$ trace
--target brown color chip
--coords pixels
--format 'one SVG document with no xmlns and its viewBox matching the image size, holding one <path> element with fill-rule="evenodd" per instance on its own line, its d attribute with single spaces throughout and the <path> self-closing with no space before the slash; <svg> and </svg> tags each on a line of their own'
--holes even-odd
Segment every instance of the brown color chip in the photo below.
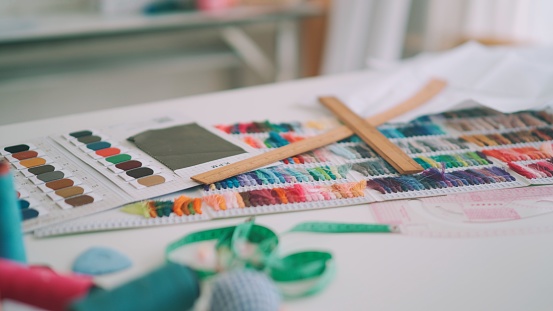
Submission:
<svg viewBox="0 0 553 311">
<path fill-rule="evenodd" d="M 69 187 L 55 191 L 55 192 L 57 195 L 62 197 L 65 198 L 74 197 L 72 196 L 80 195 L 84 193 L 84 189 L 82 187 L 76 186 L 71 186 L 73 187 Z"/>
<path fill-rule="evenodd" d="M 139 161 L 135 160 L 131 160 L 129 161 L 128 161 L 116 164 L 116 168 L 126 171 L 133 169 L 138 168 L 142 166 L 142 163 Z"/>
<path fill-rule="evenodd" d="M 165 182 L 165 178 L 163 176 L 157 175 L 153 175 L 151 176 L 145 177 L 137 180 L 138 183 L 144 186 L 148 187 L 164 183 Z"/>
<path fill-rule="evenodd" d="M 73 197 L 65 200 L 65 204 L 66 203 L 74 207 L 76 207 L 92 203 L 94 202 L 94 198 L 90 196 L 86 195 L 80 195 L 82 196 Z"/>
<path fill-rule="evenodd" d="M 24 152 L 19 152 L 11 155 L 13 157 L 19 160 L 23 160 L 33 158 L 38 156 L 38 152 L 34 151 L 22 151 Z"/>
<path fill-rule="evenodd" d="M 64 189 L 62 188 L 70 187 L 74 185 L 74 181 L 66 178 L 67 179 L 62 179 L 46 183 L 45 186 L 53 190 Z"/>
</svg>

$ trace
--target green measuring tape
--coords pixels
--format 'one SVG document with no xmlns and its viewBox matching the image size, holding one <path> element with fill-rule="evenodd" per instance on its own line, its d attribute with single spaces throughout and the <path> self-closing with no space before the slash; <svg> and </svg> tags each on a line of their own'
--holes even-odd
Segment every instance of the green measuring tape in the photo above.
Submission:
<svg viewBox="0 0 553 311">
<path fill-rule="evenodd" d="M 283 257 L 278 256 L 278 236 L 269 228 L 253 223 L 255 219 L 251 218 L 239 225 L 196 232 L 188 235 L 168 245 L 165 251 L 165 257 L 167 261 L 171 261 L 171 254 L 176 250 L 187 245 L 208 241 L 216 241 L 216 249 L 221 270 L 228 270 L 238 268 L 247 268 L 262 271 L 274 280 L 285 298 L 298 298 L 308 296 L 318 292 L 328 285 L 334 276 L 336 267 L 331 253 L 323 251 L 306 251 L 293 253 Z M 303 222 L 284 233 L 302 232 L 317 233 L 396 233 L 400 231 L 397 226 L 374 224 L 362 224 L 319 222 Z M 216 270 L 195 269 L 201 279 L 217 274 Z M 309 285 L 300 290 L 296 287 L 292 290 L 287 290 L 286 285 L 304 281 L 308 281 Z M 255 245 L 253 251 L 245 252 L 246 245 Z"/>
</svg>

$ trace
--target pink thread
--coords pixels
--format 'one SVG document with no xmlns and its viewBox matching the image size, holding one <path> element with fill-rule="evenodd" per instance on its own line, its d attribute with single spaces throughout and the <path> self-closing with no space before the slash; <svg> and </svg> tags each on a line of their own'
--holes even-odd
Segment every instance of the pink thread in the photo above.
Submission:
<svg viewBox="0 0 553 311">
<path fill-rule="evenodd" d="M 227 208 L 237 208 L 239 207 L 237 199 L 233 192 L 226 192 L 221 195 L 224 197 L 224 198 L 227 205 Z"/>
<path fill-rule="evenodd" d="M 217 211 L 219 211 L 221 208 L 221 201 L 224 200 L 220 195 L 216 194 L 208 196 L 202 198 L 203 201 L 211 207 Z"/>
</svg>

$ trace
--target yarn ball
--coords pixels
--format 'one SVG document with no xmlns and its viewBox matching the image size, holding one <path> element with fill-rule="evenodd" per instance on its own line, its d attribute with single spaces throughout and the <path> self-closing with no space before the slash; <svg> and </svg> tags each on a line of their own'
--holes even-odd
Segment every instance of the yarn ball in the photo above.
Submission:
<svg viewBox="0 0 553 311">
<path fill-rule="evenodd" d="M 227 272 L 218 276 L 214 283 L 210 301 L 210 306 L 209 311 L 278 311 L 280 307 L 281 298 L 278 290 L 274 284 L 265 274 L 251 270 L 234 270 L 236 271 Z"/>
</svg>

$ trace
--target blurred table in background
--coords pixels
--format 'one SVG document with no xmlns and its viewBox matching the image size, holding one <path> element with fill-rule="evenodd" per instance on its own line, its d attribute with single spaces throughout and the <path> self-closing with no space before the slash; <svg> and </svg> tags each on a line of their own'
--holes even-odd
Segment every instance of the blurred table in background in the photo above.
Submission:
<svg viewBox="0 0 553 311">
<path fill-rule="evenodd" d="M 43 15 L 0 19 L 0 96 L 3 100 L 1 108 L 9 113 L 0 115 L 0 124 L 23 121 L 145 102 L 264 83 L 298 78 L 300 58 L 298 22 L 304 18 L 320 15 L 322 11 L 318 5 L 302 2 L 292 5 L 241 6 L 218 11 L 190 11 L 149 15 L 68 14 L 55 16 Z"/>
</svg>

